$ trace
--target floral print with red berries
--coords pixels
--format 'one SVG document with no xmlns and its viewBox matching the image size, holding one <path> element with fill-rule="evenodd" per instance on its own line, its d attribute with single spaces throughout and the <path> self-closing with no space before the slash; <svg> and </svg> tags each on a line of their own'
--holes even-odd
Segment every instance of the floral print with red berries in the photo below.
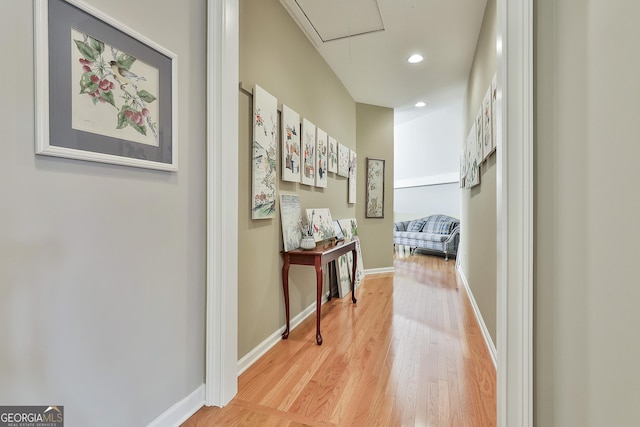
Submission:
<svg viewBox="0 0 640 427">
<path fill-rule="evenodd" d="M 150 115 L 147 105 L 157 100 L 156 96 L 144 89 L 139 90 L 136 82 L 146 79 L 131 72 L 131 68 L 137 59 L 110 46 L 110 53 L 114 60 L 105 61 L 105 43 L 83 33 L 83 40 L 73 39 L 76 47 L 82 56 L 79 60 L 83 72 L 79 83 L 80 87 L 80 94 L 89 96 L 92 100 L 94 105 L 105 104 L 110 105 L 117 110 L 117 116 L 116 129 L 122 129 L 128 126 L 134 129 L 141 134 L 146 136 L 149 129 L 156 139 L 158 139 L 158 133 L 157 124 Z"/>
</svg>

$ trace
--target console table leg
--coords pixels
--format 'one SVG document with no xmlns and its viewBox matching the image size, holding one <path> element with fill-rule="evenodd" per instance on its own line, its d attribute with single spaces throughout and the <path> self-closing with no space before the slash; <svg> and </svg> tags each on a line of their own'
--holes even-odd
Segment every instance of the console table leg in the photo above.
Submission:
<svg viewBox="0 0 640 427">
<path fill-rule="evenodd" d="M 285 306 L 285 313 L 286 325 L 285 330 L 282 335 L 282 339 L 287 339 L 289 335 L 290 329 L 290 314 L 289 299 L 288 278 L 288 274 L 290 265 L 289 260 L 286 255 L 284 263 L 282 270 L 282 276 L 283 290 Z"/>
<path fill-rule="evenodd" d="M 354 250 L 352 251 L 353 257 L 352 255 L 353 260 L 352 271 L 352 280 L 351 284 L 352 296 L 352 303 L 356 303 L 357 301 L 355 297 L 356 274 L 357 272 L 357 251 L 354 247 Z"/>
<path fill-rule="evenodd" d="M 315 267 L 316 271 L 317 287 L 316 315 L 316 340 L 318 345 L 321 345 L 323 341 L 320 330 L 322 295 L 322 265 L 317 262 Z"/>
</svg>

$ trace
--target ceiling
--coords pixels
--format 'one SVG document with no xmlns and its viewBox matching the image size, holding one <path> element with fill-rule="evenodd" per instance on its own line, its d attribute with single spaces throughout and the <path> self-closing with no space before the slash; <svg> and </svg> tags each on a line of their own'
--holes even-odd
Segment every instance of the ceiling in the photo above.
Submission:
<svg viewBox="0 0 640 427">
<path fill-rule="evenodd" d="M 356 102 L 394 108 L 396 125 L 441 108 L 461 105 L 487 0 L 280 0 L 342 82 Z M 421 54 L 426 60 L 417 64 L 409 64 L 406 58 L 415 53 Z M 413 106 L 417 101 L 424 101 L 427 105 L 421 108 Z"/>
</svg>

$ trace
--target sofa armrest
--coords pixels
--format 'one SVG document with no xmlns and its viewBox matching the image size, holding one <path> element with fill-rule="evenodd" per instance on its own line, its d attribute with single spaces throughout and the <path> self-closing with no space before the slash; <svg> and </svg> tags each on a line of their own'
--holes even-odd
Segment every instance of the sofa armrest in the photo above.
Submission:
<svg viewBox="0 0 640 427">
<path fill-rule="evenodd" d="M 407 231 L 407 227 L 408 225 L 411 221 L 410 220 L 406 221 L 394 222 L 394 231 Z"/>
</svg>

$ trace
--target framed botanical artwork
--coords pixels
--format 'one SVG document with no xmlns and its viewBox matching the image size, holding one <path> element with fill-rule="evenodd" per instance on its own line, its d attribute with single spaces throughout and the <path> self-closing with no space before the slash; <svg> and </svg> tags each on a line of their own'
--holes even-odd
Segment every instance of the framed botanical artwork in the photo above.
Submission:
<svg viewBox="0 0 640 427">
<path fill-rule="evenodd" d="M 35 36 L 36 154 L 170 171 L 178 171 L 177 123 L 177 56 L 173 53 L 100 11 L 78 0 L 35 1 Z"/>
<path fill-rule="evenodd" d="M 316 187 L 326 188 L 328 181 L 327 175 L 328 171 L 328 152 L 327 133 L 321 129 L 317 127 L 316 136 Z"/>
<path fill-rule="evenodd" d="M 299 248 L 302 237 L 301 228 L 302 220 L 300 199 L 298 195 L 292 194 L 280 194 L 280 210 L 283 238 L 283 247 L 285 252 Z"/>
<path fill-rule="evenodd" d="M 285 181 L 300 182 L 301 172 L 301 163 L 300 129 L 300 119 L 299 114 L 287 106 L 283 104 L 282 109 L 281 127 L 282 143 L 282 179 Z"/>
<path fill-rule="evenodd" d="M 466 153 L 465 157 L 466 161 L 466 167 L 465 188 L 468 189 L 474 187 L 480 183 L 479 164 L 479 160 L 477 146 L 477 140 L 476 123 L 474 121 L 467 137 L 466 144 Z"/>
<path fill-rule="evenodd" d="M 385 160 L 381 159 L 367 158 L 366 187 L 366 205 L 365 216 L 368 218 L 384 218 L 384 178 Z"/>
<path fill-rule="evenodd" d="M 333 173 L 337 173 L 338 156 L 337 149 L 337 142 L 335 138 L 328 136 L 328 150 L 329 148 L 328 157 L 328 171 Z"/>
<path fill-rule="evenodd" d="M 483 160 L 483 145 L 484 131 L 483 120 L 482 107 L 480 107 L 476 117 L 476 153 L 475 157 L 479 167 Z"/>
<path fill-rule="evenodd" d="M 312 122 L 305 118 L 302 119 L 302 168 L 301 183 L 312 186 L 315 185 L 316 167 L 315 169 L 316 153 L 316 127 Z"/>
<path fill-rule="evenodd" d="M 357 169 L 357 157 L 356 152 L 351 150 L 349 158 L 350 159 L 349 163 L 348 194 L 348 203 L 352 204 L 356 204 L 356 191 Z"/>
<path fill-rule="evenodd" d="M 348 177 L 349 173 L 349 160 L 350 152 L 349 148 L 339 143 L 338 144 L 338 159 L 337 172 L 339 176 Z"/>
<path fill-rule="evenodd" d="M 253 91 L 253 127 L 252 172 L 252 219 L 270 219 L 275 217 L 276 207 L 276 167 L 277 161 L 276 157 L 277 147 L 277 99 L 268 92 L 256 84 Z"/>
<path fill-rule="evenodd" d="M 358 237 L 358 231 L 357 220 L 354 218 L 338 219 L 338 222 L 343 232 L 345 240 L 348 241 L 352 240 Z M 356 244 L 357 255 L 356 272 L 356 287 L 359 285 L 364 277 L 364 266 L 361 248 L 359 239 Z M 346 257 L 348 262 L 344 263 L 350 267 L 352 266 L 352 253 L 347 253 L 340 258 Z M 349 268 L 349 278 L 351 274 L 351 270 Z M 349 282 L 346 286 L 350 286 Z"/>
</svg>

